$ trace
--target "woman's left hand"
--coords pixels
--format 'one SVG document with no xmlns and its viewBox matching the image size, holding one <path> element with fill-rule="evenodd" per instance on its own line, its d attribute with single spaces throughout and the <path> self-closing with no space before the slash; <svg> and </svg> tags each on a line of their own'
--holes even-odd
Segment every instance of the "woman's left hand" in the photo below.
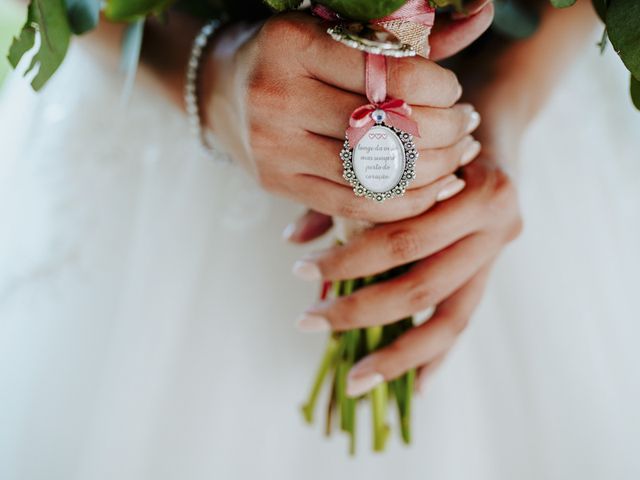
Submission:
<svg viewBox="0 0 640 480">
<path fill-rule="evenodd" d="M 392 223 L 377 225 L 345 243 L 308 256 L 296 263 L 294 270 L 305 279 L 341 280 L 369 276 L 406 264 L 413 264 L 407 272 L 393 279 L 363 288 L 350 295 L 325 301 L 311 307 L 301 316 L 298 325 L 304 331 L 336 330 L 341 331 L 391 323 L 432 307 L 437 307 L 430 320 L 406 333 L 393 344 L 366 357 L 353 368 L 349 376 L 348 392 L 352 395 L 360 395 L 380 382 L 398 377 L 411 368 L 422 367 L 423 376 L 441 360 L 464 328 L 481 298 L 491 265 L 506 244 L 517 237 L 522 227 L 516 190 L 509 178 L 486 153 L 465 168 L 462 175 L 467 185 L 464 192 L 417 217 Z M 313 236 L 329 226 L 328 219 L 312 214 L 299 223 L 291 237 Z"/>
</svg>

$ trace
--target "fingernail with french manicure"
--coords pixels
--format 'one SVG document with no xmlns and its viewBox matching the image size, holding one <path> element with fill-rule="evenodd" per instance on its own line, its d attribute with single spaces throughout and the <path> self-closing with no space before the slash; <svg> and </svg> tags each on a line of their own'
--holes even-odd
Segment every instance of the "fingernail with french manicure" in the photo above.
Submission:
<svg viewBox="0 0 640 480">
<path fill-rule="evenodd" d="M 481 121 L 481 117 L 479 113 L 474 110 L 469 114 L 468 121 L 466 130 L 467 134 L 472 132 L 480 125 Z"/>
<path fill-rule="evenodd" d="M 446 200 L 452 197 L 461 191 L 465 186 L 464 180 L 458 178 L 454 178 L 449 182 L 444 185 L 436 197 L 436 201 L 439 202 Z"/>
<path fill-rule="evenodd" d="M 480 152 L 481 148 L 480 142 L 473 140 L 466 148 L 462 154 L 460 160 L 460 166 L 464 166 L 468 164 L 477 157 Z"/>
<path fill-rule="evenodd" d="M 317 264 L 311 261 L 307 260 L 299 260 L 294 263 L 292 270 L 293 274 L 299 278 L 306 281 L 311 281 L 320 280 L 322 276 L 321 272 Z"/>
<path fill-rule="evenodd" d="M 346 394 L 350 397 L 356 397 L 365 394 L 378 385 L 385 381 L 382 374 L 375 372 L 370 372 L 368 373 L 364 373 L 360 375 L 353 375 L 350 373 L 347 380 Z"/>
<path fill-rule="evenodd" d="M 303 313 L 296 322 L 296 326 L 300 331 L 312 333 L 315 332 L 322 332 L 330 330 L 330 325 L 327 319 L 323 316 L 311 313 Z"/>
<path fill-rule="evenodd" d="M 297 228 L 295 223 L 290 223 L 290 224 L 286 226 L 282 233 L 282 238 L 285 240 L 290 240 L 293 235 L 296 231 L 296 227 Z"/>
<path fill-rule="evenodd" d="M 346 394 L 351 397 L 356 397 L 366 393 L 384 381 L 384 376 L 375 370 L 375 356 L 369 356 L 355 365 L 350 371 L 347 378 Z"/>
</svg>

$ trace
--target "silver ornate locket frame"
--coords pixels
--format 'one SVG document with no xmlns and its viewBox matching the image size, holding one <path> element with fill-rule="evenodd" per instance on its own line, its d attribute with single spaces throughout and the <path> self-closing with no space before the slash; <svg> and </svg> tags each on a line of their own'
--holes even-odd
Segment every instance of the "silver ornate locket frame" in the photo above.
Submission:
<svg viewBox="0 0 640 480">
<path fill-rule="evenodd" d="M 358 167 L 354 165 L 354 152 L 358 147 L 366 138 L 361 139 L 356 145 L 352 146 L 347 138 L 344 143 L 343 148 L 340 154 L 343 164 L 343 178 L 351 185 L 356 196 L 369 198 L 380 202 L 391 198 L 403 196 L 411 181 L 416 178 L 416 174 L 415 167 L 419 154 L 414 142 L 413 135 L 387 124 L 382 121 L 376 121 L 375 126 L 367 132 L 367 136 L 376 127 L 382 128 L 388 130 L 390 134 L 394 135 L 402 146 L 401 152 L 403 159 L 402 171 L 397 173 L 398 180 L 391 185 L 390 188 L 379 191 L 363 185 L 364 179 L 359 177 L 357 173 Z"/>
</svg>

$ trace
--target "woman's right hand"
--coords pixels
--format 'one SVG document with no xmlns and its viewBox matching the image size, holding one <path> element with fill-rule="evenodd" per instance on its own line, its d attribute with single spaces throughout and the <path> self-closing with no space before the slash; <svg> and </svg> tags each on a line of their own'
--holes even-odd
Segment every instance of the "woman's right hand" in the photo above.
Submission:
<svg viewBox="0 0 640 480">
<path fill-rule="evenodd" d="M 354 109 L 369 102 L 365 96 L 365 55 L 331 40 L 320 20 L 303 13 L 291 13 L 273 17 L 260 27 L 251 28 L 236 26 L 224 31 L 216 43 L 203 75 L 203 97 L 207 123 L 216 135 L 219 143 L 237 161 L 255 175 L 262 187 L 269 191 L 295 200 L 325 214 L 380 223 L 412 217 L 425 211 L 437 201 L 462 189 L 464 185 L 450 175 L 477 155 L 480 146 L 471 136 L 481 119 L 470 104 L 457 104 L 462 89 L 454 73 L 422 58 L 388 59 L 388 90 L 391 97 L 402 98 L 413 107 L 413 116 L 423 135 L 415 140 L 421 155 L 416 167 L 417 176 L 404 197 L 380 204 L 356 197 L 351 188 L 342 178 L 342 164 L 339 158 L 349 117 Z M 443 56 L 465 46 L 486 29 L 492 18 L 493 10 L 491 3 L 474 15 L 436 34 L 437 56 Z"/>
</svg>

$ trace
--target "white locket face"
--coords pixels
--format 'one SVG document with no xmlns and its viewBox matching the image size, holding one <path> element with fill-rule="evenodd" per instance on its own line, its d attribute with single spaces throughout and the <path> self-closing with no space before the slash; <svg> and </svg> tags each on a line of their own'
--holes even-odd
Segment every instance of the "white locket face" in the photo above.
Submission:
<svg viewBox="0 0 640 480">
<path fill-rule="evenodd" d="M 382 193 L 392 190 L 400 181 L 405 168 L 405 151 L 404 146 L 397 135 L 390 128 L 380 125 L 376 125 L 370 129 L 354 148 L 352 157 L 353 169 L 358 180 L 364 187 L 374 193 Z"/>
<path fill-rule="evenodd" d="M 415 178 L 415 164 L 418 154 L 411 135 L 386 124 L 379 122 L 368 130 L 354 148 L 346 140 L 341 155 L 344 169 L 343 176 L 352 186 L 356 195 L 374 199 L 379 201 L 403 195 L 410 181 Z"/>
</svg>

